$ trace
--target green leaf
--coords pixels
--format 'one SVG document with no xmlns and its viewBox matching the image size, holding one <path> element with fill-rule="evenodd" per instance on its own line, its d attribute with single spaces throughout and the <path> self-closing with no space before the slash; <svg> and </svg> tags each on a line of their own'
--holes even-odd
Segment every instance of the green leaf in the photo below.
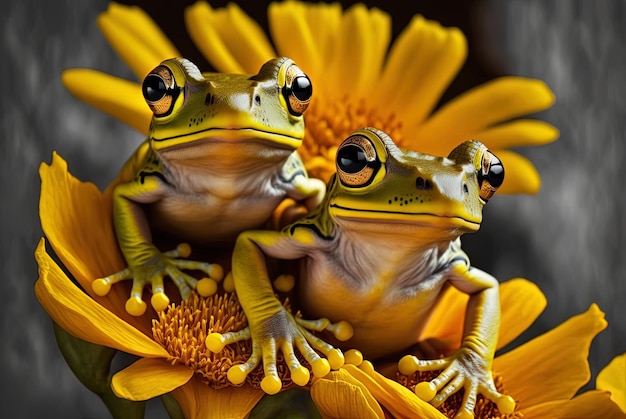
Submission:
<svg viewBox="0 0 626 419">
<path fill-rule="evenodd" d="M 145 412 L 145 402 L 136 402 L 118 398 L 113 392 L 110 385 L 110 374 L 111 362 L 117 351 L 113 349 L 87 342 L 71 335 L 53 322 L 55 336 L 59 347 L 67 363 L 75 375 L 83 385 L 102 399 L 109 411 L 115 419 L 143 419 Z"/>
</svg>

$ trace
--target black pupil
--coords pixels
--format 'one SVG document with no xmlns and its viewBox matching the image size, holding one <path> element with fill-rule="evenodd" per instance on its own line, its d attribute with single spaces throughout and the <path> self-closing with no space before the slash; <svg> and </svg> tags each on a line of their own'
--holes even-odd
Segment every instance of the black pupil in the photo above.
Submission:
<svg viewBox="0 0 626 419">
<path fill-rule="evenodd" d="M 292 86 L 292 90 L 293 94 L 298 100 L 302 101 L 306 101 L 310 99 L 312 95 L 312 85 L 308 77 L 304 76 L 297 76 L 293 81 Z"/>
<path fill-rule="evenodd" d="M 494 155 L 490 169 L 488 175 L 488 179 L 490 184 L 494 187 L 499 187 L 503 183 L 504 177 L 504 169 L 502 164 Z"/>
<path fill-rule="evenodd" d="M 353 144 L 349 144 L 340 149 L 337 156 L 337 162 L 339 167 L 343 172 L 352 174 L 357 173 L 365 168 L 368 163 L 364 151 L 359 147 Z"/>
<path fill-rule="evenodd" d="M 165 84 L 162 78 L 156 75 L 148 75 L 145 79 L 143 83 L 142 89 L 144 97 L 147 101 L 155 102 L 163 98 L 167 94 L 167 89 Z"/>
</svg>

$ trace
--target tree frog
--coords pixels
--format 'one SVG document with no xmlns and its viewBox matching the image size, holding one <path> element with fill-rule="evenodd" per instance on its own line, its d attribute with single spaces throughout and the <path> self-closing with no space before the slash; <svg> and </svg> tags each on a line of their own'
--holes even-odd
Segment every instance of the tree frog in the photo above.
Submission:
<svg viewBox="0 0 626 419">
<path fill-rule="evenodd" d="M 128 264 L 128 269 L 94 281 L 93 288 L 98 295 L 107 295 L 113 283 L 132 278 L 133 286 L 125 309 L 132 315 L 142 315 L 147 307 L 142 298 L 144 286 L 150 283 L 153 293 L 151 304 L 159 312 L 170 302 L 164 291 L 164 276 L 171 278 L 185 299 L 194 287 L 203 295 L 212 295 L 223 274 L 220 265 L 179 259 L 190 255 L 190 247 L 185 242 L 172 251 L 162 253 L 152 242 L 153 229 L 175 239 L 211 246 L 232 246 L 238 234 L 245 230 L 262 227 L 282 200 L 288 197 L 305 202 L 309 208 L 315 207 L 324 195 L 325 185 L 321 180 L 308 178 L 297 151 L 305 132 L 303 115 L 312 97 L 312 83 L 291 59 L 283 57 L 267 61 L 256 75 L 201 73 L 195 64 L 184 58 L 168 59 L 151 71 L 143 80 L 142 93 L 153 114 L 148 137 L 122 169 L 122 180 L 113 191 L 113 217 L 118 242 Z M 210 277 L 199 281 L 182 270 L 200 270 Z"/>
<path fill-rule="evenodd" d="M 355 348 L 371 360 L 406 352 L 415 345 L 442 292 L 451 285 L 469 294 L 464 335 L 460 349 L 451 356 L 434 360 L 420 360 L 410 354 L 399 361 L 399 370 L 406 375 L 419 370 L 444 370 L 436 379 L 417 385 L 417 395 L 437 405 L 462 387 L 466 391 L 458 417 L 472 417 L 477 393 L 482 393 L 507 413 L 515 407 L 513 399 L 496 391 L 491 372 L 500 321 L 498 282 L 494 277 L 470 265 L 468 257 L 461 249 L 460 235 L 478 230 L 482 220 L 482 208 L 503 181 L 504 170 L 500 160 L 478 141 L 467 141 L 457 147 L 445 158 L 399 149 L 386 133 L 373 128 L 356 130 L 339 146 L 336 155 L 336 174 L 330 179 L 325 199 L 315 211 L 280 231 L 247 231 L 238 236 L 233 257 L 234 288 L 249 321 L 249 330 L 237 334 L 211 335 L 206 339 L 209 349 L 218 350 L 226 344 L 248 337 L 252 338 L 254 350 L 248 362 L 231 368 L 228 375 L 232 382 L 240 382 L 262 359 L 265 374 L 261 387 L 268 393 L 280 391 L 281 383 L 276 372 L 276 351 L 281 350 L 295 382 L 306 384 L 307 376 L 295 355 L 294 345 L 312 366 L 314 375 L 328 373 L 315 349 L 326 355 L 331 367 L 340 368 L 343 360 L 339 349 Z M 275 296 L 266 268 L 266 257 L 302 260 L 295 290 L 298 307 L 309 320 L 293 316 L 285 310 Z M 314 336 L 308 329 L 320 331 L 331 327 L 336 336 Z M 337 333 L 337 321 L 347 321 L 353 330 Z"/>
</svg>

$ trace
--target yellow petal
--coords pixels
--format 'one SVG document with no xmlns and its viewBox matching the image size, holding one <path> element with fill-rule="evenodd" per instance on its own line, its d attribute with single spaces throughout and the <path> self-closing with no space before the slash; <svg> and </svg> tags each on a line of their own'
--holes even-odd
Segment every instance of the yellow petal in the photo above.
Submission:
<svg viewBox="0 0 626 419">
<path fill-rule="evenodd" d="M 364 385 L 350 374 L 343 369 L 337 371 L 333 371 L 323 378 L 314 381 L 310 391 L 311 396 L 316 406 L 323 417 L 334 418 L 384 418 L 385 416 L 380 406 Z"/>
<path fill-rule="evenodd" d="M 548 332 L 495 359 L 492 367 L 503 376 L 507 392 L 520 400 L 523 406 L 533 406 L 547 401 L 571 398 L 589 380 L 590 374 L 587 358 L 590 344 L 593 338 L 608 325 L 604 319 L 604 315 L 594 303 L 586 313 L 575 316 Z"/>
<path fill-rule="evenodd" d="M 244 73 L 244 70 L 226 44 L 212 23 L 215 13 L 207 2 L 203 1 L 198 1 L 185 9 L 184 18 L 187 31 L 194 43 L 203 55 L 217 71 L 228 73 Z"/>
<path fill-rule="evenodd" d="M 262 390 L 253 388 L 246 385 L 239 387 L 229 387 L 217 390 L 210 388 L 195 375 L 185 384 L 175 389 L 172 394 L 178 402 L 183 412 L 186 419 L 212 419 L 235 418 L 245 418 L 264 395 L 265 394 Z"/>
<path fill-rule="evenodd" d="M 213 66 L 221 71 L 226 67 L 231 72 L 254 74 L 258 71 L 262 64 L 276 55 L 264 32 L 260 26 L 234 3 L 229 3 L 225 8 L 213 9 L 205 2 L 198 2 L 186 10 L 185 15 L 188 30 L 196 45 Z"/>
<path fill-rule="evenodd" d="M 315 96 L 323 97 L 327 95 L 332 95 L 334 86 L 325 79 L 329 71 L 328 63 L 333 62 L 337 49 L 337 42 L 341 25 L 342 15 L 342 7 L 340 3 L 297 3 L 305 6 L 305 17 L 307 22 L 307 26 L 310 30 L 316 46 L 319 63 L 317 68 L 309 68 L 307 64 L 303 63 L 302 67 L 306 73 L 310 75 L 314 88 Z M 300 63 L 300 56 L 308 54 L 303 49 L 298 55 L 296 62 Z M 280 26 L 280 22 L 273 23 L 270 19 L 270 25 L 271 29 L 275 25 Z M 276 35 L 273 40 L 278 43 L 278 39 Z M 297 44 L 293 49 L 294 54 L 297 49 Z"/>
<path fill-rule="evenodd" d="M 140 84 L 132 82 L 91 69 L 69 69 L 62 72 L 62 81 L 64 85 L 74 96 L 105 113 L 123 122 L 144 134 L 148 134 L 152 114 L 143 97 Z"/>
<path fill-rule="evenodd" d="M 460 69 L 467 55 L 467 43 L 465 37 L 458 28 L 443 28 L 439 23 L 427 20 L 420 15 L 416 15 L 394 43 L 389 58 L 378 87 L 377 94 L 378 100 L 396 113 L 398 117 L 411 127 L 418 126 L 431 112 L 452 80 Z M 412 141 L 414 137 L 410 136 L 405 140 Z M 402 146 L 410 147 L 408 143 Z"/>
<path fill-rule="evenodd" d="M 371 368 L 360 368 L 349 364 L 342 367 L 365 386 L 379 403 L 383 405 L 395 418 L 413 418 L 418 417 L 424 419 L 445 419 L 445 416 L 428 403 L 421 400 L 415 394 L 405 387 L 395 381 L 389 380 Z"/>
<path fill-rule="evenodd" d="M 151 323 L 148 317 L 135 317 L 128 315 L 124 307 L 125 302 L 128 297 L 128 288 L 121 286 L 112 288 L 107 297 L 99 297 L 91 290 L 91 284 L 95 279 L 122 270 L 126 264 L 118 247 L 112 223 L 112 205 L 110 196 L 104 197 L 93 183 L 81 182 L 68 173 L 67 163 L 54 152 L 51 165 L 44 164 L 40 165 L 41 189 L 39 211 L 43 231 L 55 253 L 80 285 L 91 297 L 130 324 L 136 327 L 147 335 L 151 335 Z"/>
<path fill-rule="evenodd" d="M 116 349 L 139 356 L 148 357 L 164 357 L 168 355 L 164 348 L 143 333 L 103 307 L 74 285 L 71 281 L 45 251 L 45 246 L 43 238 L 39 244 L 35 254 L 39 269 L 40 276 L 35 285 L 35 293 L 40 303 L 53 320 L 62 328 L 74 336 L 89 342 Z"/>
<path fill-rule="evenodd" d="M 626 415 L 616 404 L 611 402 L 608 393 L 597 391 L 588 391 L 570 400 L 557 400 L 544 403 L 526 408 L 522 408 L 524 419 L 566 418 L 605 419 L 625 419 Z"/>
<path fill-rule="evenodd" d="M 502 77 L 490 81 L 471 90 L 457 97 L 445 105 L 420 126 L 416 130 L 415 135 L 419 142 L 419 146 L 430 143 L 434 143 L 432 151 L 436 155 L 451 149 L 462 141 L 473 138 L 480 132 L 491 125 L 503 122 L 524 115 L 544 110 L 551 106 L 554 101 L 554 95 L 543 81 L 518 77 Z"/>
<path fill-rule="evenodd" d="M 626 353 L 625 353 L 614 358 L 598 375 L 596 381 L 596 385 L 597 389 L 607 391 L 611 393 L 611 399 L 626 413 Z"/>
<path fill-rule="evenodd" d="M 504 282 L 500 286 L 501 321 L 497 349 L 500 349 L 515 339 L 529 327 L 531 326 L 538 317 L 544 310 L 547 304 L 547 299 L 538 286 L 532 282 L 522 278 L 517 278 Z"/>
<path fill-rule="evenodd" d="M 501 161 L 505 169 L 505 178 L 503 184 L 498 190 L 497 194 L 511 194 L 515 193 L 536 194 L 539 190 L 541 186 L 541 180 L 540 176 L 532 162 L 526 158 L 515 152 L 507 150 L 492 150 Z"/>
<path fill-rule="evenodd" d="M 318 45 L 313 36 L 312 30 L 307 21 L 307 7 L 304 3 L 287 1 L 289 2 L 272 2 L 268 7 L 268 16 L 270 32 L 279 55 L 283 56 L 287 56 L 294 60 L 303 71 L 313 80 L 317 80 L 321 78 L 323 66 L 319 52 Z"/>
<path fill-rule="evenodd" d="M 141 80 L 164 59 L 182 56 L 152 19 L 140 8 L 136 6 L 126 6 L 114 2 L 109 5 L 109 9 L 98 17 L 98 25 L 110 44 L 131 69 L 137 77 Z"/>
<path fill-rule="evenodd" d="M 501 348 L 517 337 L 531 325 L 545 308 L 547 301 L 540 289 L 534 283 L 522 278 L 517 278 L 501 283 L 499 289 L 500 295 L 501 317 L 499 337 L 497 349 Z M 451 286 L 439 302 L 428 323 L 426 328 L 423 332 L 421 339 L 435 338 L 451 350 L 457 349 L 462 339 L 468 295 Z"/>
<path fill-rule="evenodd" d="M 525 119 L 520 119 L 488 128 L 475 135 L 474 139 L 480 141 L 491 149 L 502 149 L 520 146 L 535 146 L 547 144 L 555 140 L 559 137 L 559 130 L 552 125 L 544 121 Z"/>
<path fill-rule="evenodd" d="M 115 374 L 112 378 L 111 387 L 117 396 L 128 400 L 139 401 L 147 400 L 164 394 L 172 391 L 188 382 L 194 373 L 192 369 L 180 364 L 173 365 L 165 360 L 161 359 L 142 358 Z"/>
<path fill-rule="evenodd" d="M 329 67 L 327 79 L 335 90 L 335 94 L 341 96 L 347 95 L 351 97 L 362 98 L 369 98 L 372 83 L 378 80 L 390 35 L 390 21 L 387 15 L 377 9 L 368 10 L 364 4 L 358 3 L 349 8 L 343 15 L 337 41 L 336 54 L 332 62 L 328 63 Z M 379 40 L 375 39 L 376 34 L 383 34 Z"/>
</svg>

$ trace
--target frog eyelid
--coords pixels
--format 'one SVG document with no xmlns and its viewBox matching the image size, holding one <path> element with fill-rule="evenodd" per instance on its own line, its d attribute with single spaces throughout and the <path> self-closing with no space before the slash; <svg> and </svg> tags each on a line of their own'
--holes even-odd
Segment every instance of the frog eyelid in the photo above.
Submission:
<svg viewBox="0 0 626 419">
<path fill-rule="evenodd" d="M 360 188 L 370 185 L 375 178 L 381 166 L 381 162 L 376 151 L 374 144 L 365 136 L 356 134 L 349 137 L 340 145 L 337 151 L 336 161 L 337 173 L 339 180 L 344 186 L 352 188 Z"/>
<path fill-rule="evenodd" d="M 148 74 L 144 80 L 142 86 L 142 93 L 146 102 L 156 117 L 164 117 L 170 115 L 180 93 L 181 89 L 176 83 L 173 73 L 168 67 L 161 65 Z"/>
</svg>

